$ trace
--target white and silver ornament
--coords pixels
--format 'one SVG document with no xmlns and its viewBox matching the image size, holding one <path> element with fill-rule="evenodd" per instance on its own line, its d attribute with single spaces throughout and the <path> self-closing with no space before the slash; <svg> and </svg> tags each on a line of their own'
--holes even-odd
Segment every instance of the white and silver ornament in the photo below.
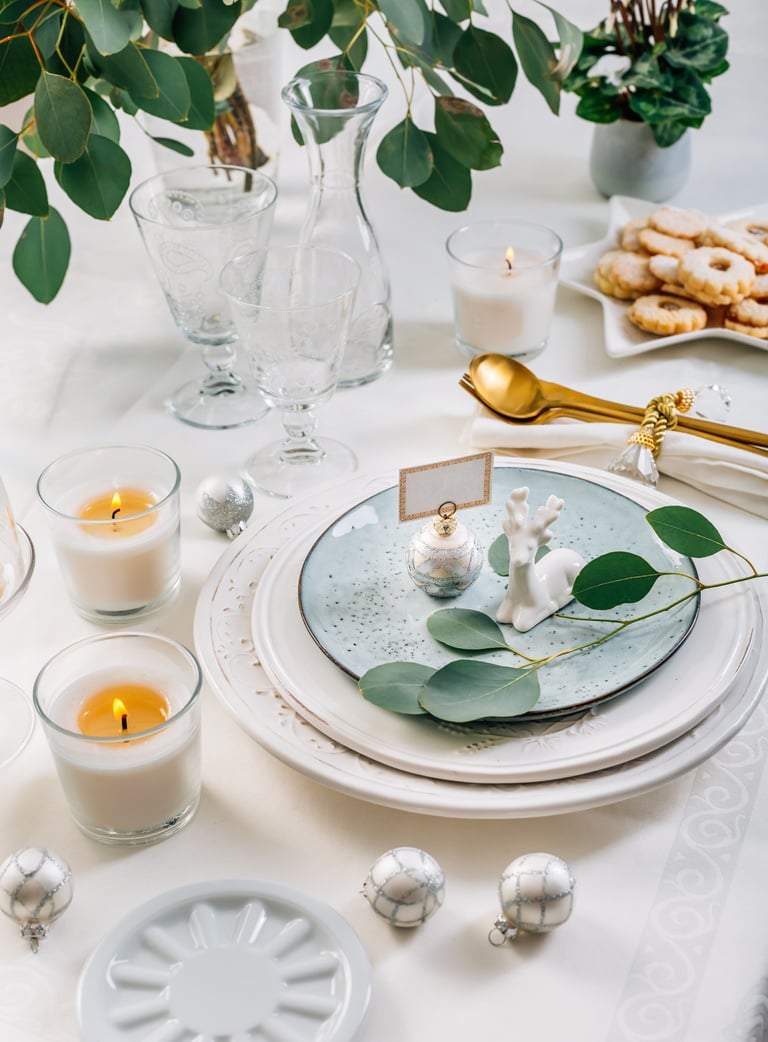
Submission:
<svg viewBox="0 0 768 1042">
<path fill-rule="evenodd" d="M 39 943 L 47 935 L 48 927 L 64 913 L 72 899 L 72 873 L 68 864 L 59 856 L 45 848 L 30 847 L 18 850 L 7 858 L 0 866 L 0 910 L 19 924 L 21 936 L 29 942 L 33 952 L 37 952 Z"/>
<path fill-rule="evenodd" d="M 244 479 L 237 477 L 226 478 L 219 476 L 211 476 L 202 481 L 196 490 L 196 505 L 198 517 L 213 530 L 224 532 L 231 539 L 244 531 L 253 511 L 254 499 L 252 489 Z"/>
<path fill-rule="evenodd" d="M 410 539 L 407 550 L 406 561 L 409 576 L 417 587 L 436 598 L 447 598 L 456 596 L 468 588 L 477 578 L 482 568 L 484 558 L 483 549 L 475 535 L 455 517 L 456 505 L 448 500 L 439 507 L 438 514 L 419 529 Z"/>
<path fill-rule="evenodd" d="M 490 943 L 500 947 L 508 940 L 514 940 L 519 931 L 534 933 L 546 933 L 564 923 L 572 912 L 575 880 L 567 863 L 559 857 L 549 853 L 536 852 L 524 854 L 512 861 L 503 872 L 499 884 L 499 896 L 502 912 L 489 934 Z"/>
<path fill-rule="evenodd" d="M 434 858 L 423 850 L 413 847 L 399 847 L 390 850 L 381 855 L 371 867 L 362 889 L 362 893 L 376 912 L 395 927 L 414 927 L 423 923 L 435 913 L 443 903 L 445 892 L 445 878 L 442 868 Z"/>
</svg>

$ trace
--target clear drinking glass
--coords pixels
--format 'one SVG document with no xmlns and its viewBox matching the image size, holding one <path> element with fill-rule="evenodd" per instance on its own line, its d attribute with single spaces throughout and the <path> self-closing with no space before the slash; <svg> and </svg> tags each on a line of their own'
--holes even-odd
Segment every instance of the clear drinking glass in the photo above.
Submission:
<svg viewBox="0 0 768 1042">
<path fill-rule="evenodd" d="M 231 258 L 268 243 L 278 188 L 267 175 L 244 167 L 214 165 L 185 167 L 161 173 L 138 185 L 128 201 L 176 325 L 185 338 L 203 347 L 203 360 L 210 372 L 198 382 L 187 383 L 172 395 L 168 405 L 178 418 L 196 427 L 221 429 L 241 426 L 261 418 L 266 412 L 264 400 L 234 369 L 236 333 L 217 282 L 221 269 Z"/>
<path fill-rule="evenodd" d="M 18 605 L 27 589 L 34 569 L 35 561 L 34 545 L 24 529 L 16 523 L 4 484 L 0 479 L 0 620 Z M 17 756 L 29 741 L 34 725 L 31 702 L 21 689 L 8 680 L 0 678 L 0 715 L 2 719 L 0 730 L 0 766 L 4 766 Z"/>
<path fill-rule="evenodd" d="M 315 407 L 331 398 L 335 391 L 360 274 L 359 264 L 341 251 L 306 245 L 285 245 L 252 252 L 230 262 L 221 273 L 221 287 L 228 298 L 233 318 L 248 357 L 255 384 L 269 404 L 279 409 L 287 437 L 262 449 L 246 461 L 245 472 L 257 488 L 271 495 L 288 497 L 355 469 L 357 462 L 352 450 L 339 442 L 315 436 Z"/>
</svg>

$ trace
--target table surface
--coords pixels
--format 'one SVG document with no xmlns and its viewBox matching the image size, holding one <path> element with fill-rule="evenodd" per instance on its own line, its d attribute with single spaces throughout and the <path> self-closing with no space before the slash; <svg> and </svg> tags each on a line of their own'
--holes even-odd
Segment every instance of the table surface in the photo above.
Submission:
<svg viewBox="0 0 768 1042">
<path fill-rule="evenodd" d="M 373 966 L 373 1000 L 361 1037 L 367 1041 L 522 1037 L 579 1042 L 756 1040 L 765 1038 L 768 988 L 768 917 L 764 869 L 768 843 L 767 711 L 760 706 L 742 733 L 702 766 L 648 794 L 585 812 L 521 820 L 454 820 L 374 806 L 324 787 L 278 761 L 248 736 L 206 686 L 203 695 L 203 795 L 198 814 L 181 833 L 155 846 L 120 851 L 90 841 L 72 824 L 40 727 L 21 756 L 0 771 L 0 858 L 23 846 L 48 846 L 72 864 L 75 900 L 35 956 L 20 941 L 11 920 L 0 922 L 0 1033 L 6 1042 L 72 1042 L 77 1039 L 76 984 L 87 957 L 111 927 L 137 906 L 177 886 L 230 877 L 282 882 L 331 905 L 357 930 Z M 57 203 L 70 219 L 74 253 L 64 289 L 49 307 L 38 306 L 15 281 L 9 260 L 21 221 L 9 213 L 0 236 L 0 312 L 3 316 L 0 469 L 16 512 L 35 543 L 39 559 L 29 592 L 1 626 L 1 673 L 30 693 L 37 671 L 56 650 L 99 629 L 76 615 L 66 600 L 34 486 L 41 468 L 66 449 L 115 441 L 151 443 L 173 455 L 182 470 L 182 590 L 176 603 L 144 626 L 192 645 L 197 594 L 228 543 L 195 517 L 195 490 L 204 476 L 235 473 L 248 454 L 278 435 L 277 415 L 238 431 L 205 432 L 184 426 L 164 411 L 166 393 L 202 367 L 196 349 L 181 341 L 151 274 L 126 204 L 106 227 L 75 212 L 57 192 Z M 383 178 L 373 162 L 377 136 L 396 121 L 385 109 L 374 132 L 365 173 L 366 202 L 392 279 L 396 337 L 394 369 L 369 386 L 339 392 L 318 414 L 323 433 L 356 444 L 362 473 L 375 473 L 463 454 L 473 402 L 457 385 L 465 364 L 453 344 L 444 245 L 448 232 L 469 220 L 520 215 L 556 228 L 569 247 L 594 240 L 605 230 L 608 206 L 591 185 L 587 168 L 591 126 L 575 118 L 572 98 L 564 98 L 561 119 L 551 116 L 538 96 L 522 81 L 509 106 L 493 115 L 506 149 L 502 169 L 478 176 L 468 214 L 437 212 Z M 765 429 L 768 354 L 712 338 L 618 361 L 605 355 L 599 304 L 561 286 L 549 347 L 532 367 L 543 377 L 640 405 L 664 389 L 720 382 L 733 393 L 733 423 Z M 713 113 L 694 138 L 692 178 L 675 202 L 714 214 L 765 201 L 768 139 L 757 99 L 768 46 L 768 9 L 749 0 L 730 3 L 731 70 L 712 85 Z M 497 910 L 497 882 L 504 867 L 521 852 L 548 850 L 568 860 L 578 881 L 575 910 L 569 923 L 552 934 L 495 950 L 486 939 Z M 427 849 L 443 866 L 447 881 L 445 906 L 417 931 L 395 931 L 371 911 L 359 890 L 377 855 L 402 844 Z M 765 521 L 662 477 L 661 490 L 706 513 L 734 545 L 765 567 Z M 306 197 L 306 164 L 284 124 L 275 240 L 295 237 Z M 153 159 L 141 135 L 127 125 L 136 183 L 153 171 Z M 573 0 L 566 13 L 584 26 L 593 23 L 603 7 L 592 0 Z M 282 508 L 282 503 L 258 496 L 254 517 L 263 522 Z M 287 42 L 283 57 L 286 76 L 306 59 Z"/>
</svg>

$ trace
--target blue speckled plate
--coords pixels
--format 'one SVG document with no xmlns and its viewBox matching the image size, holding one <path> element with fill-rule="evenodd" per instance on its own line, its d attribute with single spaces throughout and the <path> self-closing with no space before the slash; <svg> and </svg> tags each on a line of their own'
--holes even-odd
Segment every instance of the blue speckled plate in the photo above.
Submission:
<svg viewBox="0 0 768 1042">
<path fill-rule="evenodd" d="M 456 599 L 433 599 L 412 584 L 405 566 L 405 552 L 409 538 L 425 521 L 398 523 L 398 489 L 394 486 L 368 498 L 339 517 L 314 543 L 302 567 L 299 585 L 299 605 L 305 625 L 318 646 L 340 668 L 357 680 L 368 668 L 390 661 L 418 661 L 437 667 L 457 656 L 431 639 L 425 622 L 432 612 L 447 607 L 471 608 L 494 615 L 507 583 L 486 564 L 476 583 Z M 632 550 L 662 571 L 671 569 L 697 574 L 693 562 L 660 543 L 645 519 L 646 509 L 621 493 L 580 477 L 518 466 L 495 468 L 492 503 L 461 512 L 461 520 L 473 530 L 486 550 L 497 536 L 506 515 L 504 504 L 512 488 L 527 486 L 532 514 L 553 492 L 566 503 L 554 528 L 550 547 L 571 546 L 587 560 L 612 550 Z M 627 690 L 656 669 L 680 646 L 692 629 L 698 613 L 698 598 L 693 598 L 676 608 L 633 626 L 603 644 L 564 658 L 540 672 L 541 695 L 535 711 L 523 718 L 527 720 L 570 714 Z M 524 635 L 506 627 L 511 645 L 537 657 L 593 640 L 607 629 L 604 623 L 585 623 L 549 618 Z M 691 589 L 689 580 L 668 575 L 658 582 L 641 604 L 621 607 L 607 614 L 613 619 L 633 617 L 661 608 Z M 516 664 L 506 652 L 492 652 L 480 657 L 507 665 Z M 597 615 L 572 601 L 563 611 L 571 615 Z"/>
</svg>

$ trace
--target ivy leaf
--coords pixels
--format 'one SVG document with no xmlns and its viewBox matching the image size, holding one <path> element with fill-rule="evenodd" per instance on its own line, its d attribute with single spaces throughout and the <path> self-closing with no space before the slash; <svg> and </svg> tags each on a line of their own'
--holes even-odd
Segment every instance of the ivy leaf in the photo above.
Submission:
<svg viewBox="0 0 768 1042">
<path fill-rule="evenodd" d="M 414 124 L 410 117 L 406 117 L 403 121 L 387 133 L 380 143 L 376 156 L 379 168 L 402 188 L 411 187 L 424 182 L 430 176 L 433 166 L 433 158 L 427 136 Z"/>
<path fill-rule="evenodd" d="M 9 181 L 12 175 L 15 155 L 18 138 L 18 134 L 5 125 L 0 125 L 0 188 L 3 188 Z"/>
<path fill-rule="evenodd" d="M 537 672 L 528 668 L 505 667 L 482 661 L 459 659 L 437 670 L 425 683 L 420 700 L 422 707 L 430 714 L 440 719 L 456 723 L 492 718 L 504 718 L 518 716 L 531 710 L 538 700 L 540 692 Z"/>
<path fill-rule="evenodd" d="M 413 662 L 393 662 L 371 668 L 359 679 L 359 689 L 364 698 L 371 703 L 398 713 L 410 715 L 420 715 L 425 713 L 418 700 L 424 685 L 434 672 L 433 668 Z"/>
<path fill-rule="evenodd" d="M 89 102 L 82 88 L 66 77 L 44 71 L 38 81 L 34 96 L 36 121 L 39 135 L 45 147 L 53 157 L 64 163 L 72 162 L 84 152 L 93 121 L 93 113 Z"/>
<path fill-rule="evenodd" d="M 452 608 L 440 610 L 430 615 L 427 620 L 427 631 L 439 642 L 456 650 L 469 651 L 477 651 L 497 649 L 507 649 L 508 645 L 501 630 L 494 620 L 484 613 L 468 609 Z"/>
<path fill-rule="evenodd" d="M 437 98 L 435 102 L 435 129 L 437 138 L 441 146 L 463 165 L 471 169 L 486 170 L 500 165 L 503 149 L 498 137 L 484 114 L 478 107 L 464 99 L 450 96 Z"/>
<path fill-rule="evenodd" d="M 77 0 L 77 9 L 94 44 L 101 54 L 108 55 L 121 51 L 131 40 L 133 28 L 133 20 L 107 0 Z"/>
<path fill-rule="evenodd" d="M 435 134 L 426 133 L 433 156 L 433 168 L 430 177 L 419 185 L 413 186 L 414 193 L 427 202 L 446 211 L 459 212 L 466 209 L 471 199 L 472 183 L 470 171 L 441 146 Z"/>
<path fill-rule="evenodd" d="M 34 217 L 26 225 L 16 245 L 13 255 L 13 268 L 20 281 L 39 302 L 48 304 L 56 296 L 65 276 L 70 256 L 70 240 L 65 222 L 57 210 L 51 207 L 47 218 Z"/>
<path fill-rule="evenodd" d="M 5 187 L 7 209 L 39 217 L 47 217 L 49 209 L 45 182 L 36 162 L 24 152 L 17 149 L 14 158 L 11 177 Z"/>
<path fill-rule="evenodd" d="M 715 527 L 706 517 L 691 508 L 683 506 L 668 506 L 651 511 L 646 516 L 646 520 L 662 541 L 674 550 L 689 557 L 700 558 L 711 556 L 728 547 Z"/>
<path fill-rule="evenodd" d="M 60 185 L 77 206 L 94 218 L 104 220 L 111 218 L 124 197 L 129 185 L 131 174 L 131 164 L 129 158 L 120 146 L 108 138 L 92 133 L 82 156 L 70 164 L 55 163 L 54 172 Z"/>
<path fill-rule="evenodd" d="M 453 75 L 476 97 L 488 105 L 500 105 L 509 101 L 515 86 L 518 69 L 517 60 L 509 45 L 498 36 L 470 25 L 461 35 L 454 50 L 454 64 Z"/>
<path fill-rule="evenodd" d="M 613 608 L 620 604 L 637 602 L 647 595 L 661 574 L 639 555 L 623 551 L 619 551 L 602 555 L 587 563 L 577 577 L 573 587 L 573 594 L 576 599 L 589 608 L 600 610 Z"/>
</svg>

